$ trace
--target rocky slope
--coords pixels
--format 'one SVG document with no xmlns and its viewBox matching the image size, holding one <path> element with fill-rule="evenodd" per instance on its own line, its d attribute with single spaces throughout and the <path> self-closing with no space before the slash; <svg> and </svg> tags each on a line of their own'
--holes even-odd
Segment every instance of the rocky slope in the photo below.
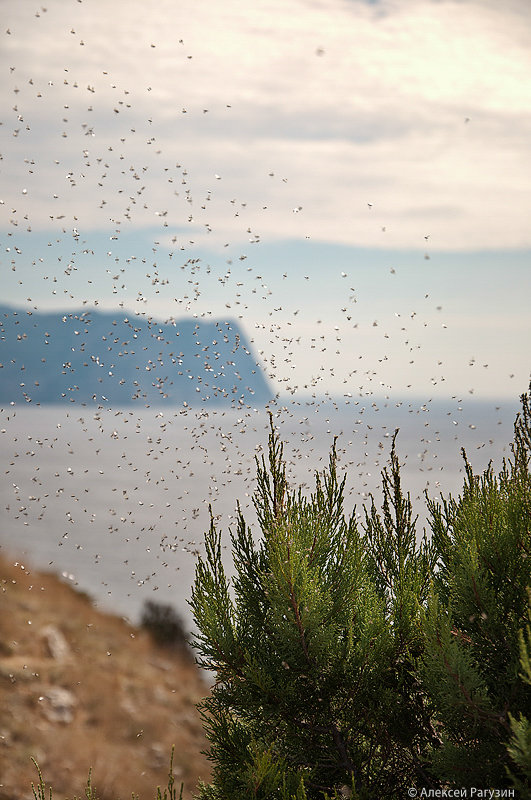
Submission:
<svg viewBox="0 0 531 800">
<path fill-rule="evenodd" d="M 0 555 L 0 800 L 33 798 L 31 783 L 38 780 L 32 757 L 37 760 L 47 784 L 53 787 L 53 798 L 83 797 L 89 768 L 92 768 L 92 783 L 99 800 L 130 799 L 133 792 L 142 800 L 156 797 L 156 786 L 166 787 L 171 749 L 175 744 L 174 771 L 177 788 L 184 781 L 184 798 L 191 798 L 200 778 L 208 781 L 209 769 L 206 757 L 200 754 L 206 744 L 195 703 L 209 692 L 189 652 L 157 648 L 149 634 L 119 618 L 96 610 L 89 598 L 55 576 L 38 572 L 16 561 Z"/>
</svg>

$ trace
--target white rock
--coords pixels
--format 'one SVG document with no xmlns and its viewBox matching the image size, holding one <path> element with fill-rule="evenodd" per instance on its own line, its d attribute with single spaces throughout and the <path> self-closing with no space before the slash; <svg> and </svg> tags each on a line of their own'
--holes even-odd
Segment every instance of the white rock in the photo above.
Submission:
<svg viewBox="0 0 531 800">
<path fill-rule="evenodd" d="M 43 712 L 48 720 L 54 722 L 61 722 L 67 724 L 71 722 L 74 716 L 74 709 L 77 703 L 76 699 L 72 692 L 61 687 L 48 687 L 39 697 Z"/>
<path fill-rule="evenodd" d="M 52 625 L 49 625 L 42 629 L 41 634 L 45 640 L 46 645 L 50 656 L 55 659 L 60 661 L 70 657 L 70 648 L 64 636 L 58 628 Z"/>
</svg>

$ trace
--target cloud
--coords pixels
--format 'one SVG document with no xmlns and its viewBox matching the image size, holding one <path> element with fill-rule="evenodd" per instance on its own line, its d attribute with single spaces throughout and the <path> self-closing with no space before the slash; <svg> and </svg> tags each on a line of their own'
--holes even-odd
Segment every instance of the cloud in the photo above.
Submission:
<svg viewBox="0 0 531 800">
<path fill-rule="evenodd" d="M 228 239 L 244 244 L 252 233 L 271 240 L 309 236 L 322 241 L 387 248 L 423 247 L 426 234 L 433 249 L 521 247 L 530 245 L 528 184 L 522 165 L 527 157 L 530 128 L 529 99 L 531 58 L 525 35 L 531 13 L 526 3 L 516 1 L 501 7 L 489 2 L 386 1 L 370 4 L 332 0 L 262 0 L 251 7 L 236 0 L 222 5 L 204 0 L 189 6 L 164 0 L 149 8 L 139 2 L 86 0 L 82 3 L 49 2 L 45 13 L 13 1 L 7 3 L 3 54 L 6 94 L 4 125 L 4 166 L 16 203 L 37 228 L 75 223 L 74 216 L 87 227 L 102 228 L 128 217 L 137 227 L 193 225 L 195 235 L 221 248 Z M 175 188 L 182 179 L 180 164 L 187 172 L 187 188 Z M 233 199 L 246 208 L 235 216 Z M 201 209 L 209 192 L 209 209 Z"/>
</svg>

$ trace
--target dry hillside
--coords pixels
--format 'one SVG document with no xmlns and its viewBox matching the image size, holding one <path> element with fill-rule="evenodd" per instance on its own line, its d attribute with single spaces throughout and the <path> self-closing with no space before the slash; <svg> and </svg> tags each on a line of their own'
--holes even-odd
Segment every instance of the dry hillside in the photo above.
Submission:
<svg viewBox="0 0 531 800">
<path fill-rule="evenodd" d="M 92 784 L 100 800 L 130 800 L 132 792 L 142 800 L 155 799 L 157 785 L 166 786 L 171 748 L 175 744 L 174 771 L 177 786 L 184 782 L 184 797 L 190 798 L 200 778 L 208 780 L 209 764 L 201 752 L 206 745 L 195 703 L 209 691 L 190 655 L 157 647 L 147 632 L 133 627 L 120 618 L 95 610 L 89 598 L 53 575 L 43 574 L 4 556 L 0 559 L 0 800 L 20 800 L 33 797 L 31 782 L 38 780 L 32 758 L 36 758 L 55 799 L 83 797 L 88 771 L 92 767 Z"/>
</svg>

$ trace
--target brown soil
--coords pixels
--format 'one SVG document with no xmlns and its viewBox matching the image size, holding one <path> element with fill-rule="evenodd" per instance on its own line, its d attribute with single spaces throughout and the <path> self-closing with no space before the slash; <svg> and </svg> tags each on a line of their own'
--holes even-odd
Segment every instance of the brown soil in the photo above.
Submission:
<svg viewBox="0 0 531 800">
<path fill-rule="evenodd" d="M 200 778 L 208 782 L 209 764 L 202 752 L 207 745 L 195 704 L 209 692 L 190 654 L 158 648 L 146 631 L 135 628 L 119 618 L 96 610 L 89 599 L 55 576 L 37 572 L 10 559 L 0 558 L 0 800 L 33 798 L 31 783 L 39 782 L 32 756 L 37 761 L 47 784 L 53 788 L 53 798 L 83 797 L 89 771 L 92 767 L 92 784 L 99 800 L 130 800 L 132 792 L 142 800 L 156 797 L 158 785 L 166 788 L 171 750 L 175 744 L 174 773 L 177 788 L 184 781 L 184 798 L 191 798 Z"/>
</svg>

